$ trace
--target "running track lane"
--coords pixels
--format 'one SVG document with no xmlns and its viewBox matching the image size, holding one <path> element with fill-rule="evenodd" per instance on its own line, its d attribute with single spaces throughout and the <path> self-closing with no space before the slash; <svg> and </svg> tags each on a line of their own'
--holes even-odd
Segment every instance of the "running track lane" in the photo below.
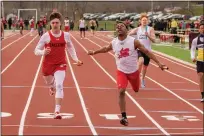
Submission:
<svg viewBox="0 0 204 136">
<path fill-rule="evenodd" d="M 182 128 L 188 128 L 186 127 L 195 128 L 202 128 L 202 114 L 201 114 L 193 108 L 188 105 L 175 97 L 168 92 L 157 85 L 156 84 L 152 85 L 150 84 L 153 82 L 147 81 L 148 87 L 153 88 L 159 88 L 154 90 L 156 91 L 148 91 L 148 93 L 145 91 L 140 91 L 141 95 L 136 95 L 136 99 L 146 110 L 151 115 L 161 124 L 162 124 L 164 128 L 168 127 L 172 128 L 176 128 L 172 130 L 170 129 L 169 128 L 169 132 L 173 133 L 177 132 L 183 132 L 183 133 L 187 132 L 186 130 L 182 130 Z M 182 111 L 186 111 L 186 113 L 182 112 L 184 113 L 178 115 L 179 117 L 187 115 L 190 116 L 194 116 L 200 120 L 189 123 L 188 124 L 189 120 L 180 121 L 178 122 L 179 126 L 175 126 L 175 122 L 174 121 L 170 121 L 160 116 L 172 115 L 172 113 L 169 113 L 172 111 L 176 112 L 173 115 L 176 115 Z M 106 69 L 112 74 L 110 75 L 115 75 L 115 70 L 113 70 L 113 65 L 112 65 L 106 61 L 109 60 L 110 62 L 110 56 L 106 54 L 106 55 L 100 54 L 102 55 L 95 56 L 99 61 L 102 65 Z M 93 46 L 93 43 L 87 42 L 87 40 L 85 46 L 90 49 L 96 48 L 98 48 Z M 140 99 L 145 96 L 146 98 L 147 94 L 153 98 L 157 98 L 157 100 L 147 99 Z M 165 77 L 166 72 L 158 71 L 164 76 L 160 77 Z M 130 94 L 135 97 L 134 93 L 130 91 Z M 194 130 L 188 130 L 188 132 L 194 132 Z M 158 100 L 162 100 L 162 105 L 161 102 L 161 101 Z M 149 102 L 150 103 L 152 104 L 150 106 Z M 78 37 L 77 34 L 76 37 Z M 145 95 L 142 94 L 144 93 Z M 174 101 L 169 101 L 172 100 Z"/>
<path fill-rule="evenodd" d="M 186 71 L 185 73 L 187 73 L 193 76 L 194 75 L 195 77 L 195 73 L 188 69 L 184 67 L 181 67 L 177 68 L 178 66 L 173 63 L 175 65 L 172 65 L 172 63 L 164 59 L 160 61 L 168 66 L 171 64 L 170 70 L 169 71 L 171 72 L 166 71 L 164 75 L 158 74 L 154 74 L 162 71 L 156 67 L 152 65 L 156 63 L 151 63 L 150 67 L 148 69 L 147 75 L 149 74 L 150 77 L 153 78 L 160 83 L 183 98 L 187 100 L 198 108 L 201 110 L 199 111 L 203 111 L 203 106 L 200 102 L 200 93 L 198 89 L 198 85 L 195 81 L 191 80 L 191 82 L 184 79 L 183 78 L 187 78 L 187 79 L 189 78 L 184 76 L 186 75 L 182 75 L 181 74 L 182 78 L 174 75 L 173 74 L 179 75 L 180 77 L 181 72 L 178 74 L 176 73 L 179 73 L 175 70 L 181 71 L 181 69 L 178 68 L 183 68 L 182 71 L 184 74 L 184 71 Z M 102 42 L 97 38 L 91 38 L 90 40 L 94 41 L 96 43 L 101 44 L 101 46 L 103 46 L 105 45 L 100 43 Z M 162 78 L 164 77 L 169 77 L 167 78 Z M 171 75 L 170 72 L 173 73 Z M 99 43 L 97 42 L 100 41 Z"/>
<path fill-rule="evenodd" d="M 17 135 L 20 122 L 20 118 L 23 111 L 24 106 L 26 103 L 29 94 L 30 88 L 30 87 L 26 88 L 18 87 L 15 86 L 31 86 L 32 84 L 33 78 L 35 74 L 33 73 L 37 70 L 37 65 L 30 67 L 30 65 L 28 62 L 36 64 L 39 60 L 39 58 L 34 58 L 33 51 L 38 41 L 37 37 L 31 44 L 17 59 L 10 67 L 8 70 L 3 73 L 1 78 L 2 80 L 2 112 L 12 113 L 12 116 L 8 117 L 2 117 L 2 134 L 5 135 Z M 18 46 L 14 46 L 15 47 L 11 49 L 13 50 L 17 50 Z M 23 39 L 25 40 L 21 42 L 28 42 L 29 39 Z M 6 60 L 6 57 L 3 57 L 2 60 Z"/>
<path fill-rule="evenodd" d="M 85 89 L 81 89 L 83 97 L 84 97 L 86 106 L 94 126 L 96 130 L 99 135 L 105 135 L 110 134 L 108 135 L 131 134 L 138 133 L 140 134 L 144 133 L 151 134 L 160 134 L 162 133 L 134 104 L 127 98 L 127 108 L 129 109 L 134 106 L 134 110 L 129 111 L 128 114 L 130 116 L 136 116 L 136 118 L 129 119 L 130 123 L 129 127 L 134 129 L 131 131 L 126 131 L 127 127 L 122 126 L 117 118 L 117 116 L 121 118 L 120 111 L 118 105 L 118 92 L 116 84 L 111 81 L 91 59 L 87 54 L 73 38 L 72 40 L 73 44 L 74 44 L 79 56 L 84 62 L 83 68 L 75 67 L 74 71 L 80 87 L 87 86 L 91 86 L 94 88 Z M 105 114 L 115 114 L 116 119 L 110 120 L 103 116 Z M 89 47 L 88 43 L 76 36 L 76 39 L 80 42 L 86 47 Z"/>
<path fill-rule="evenodd" d="M 18 40 L 22 39 L 22 38 L 25 34 L 27 37 L 27 33 L 29 35 L 27 31 L 23 36 L 19 34 L 9 37 L 6 39 L 1 41 L 1 46 L 2 44 L 1 49 L 8 45 L 9 44 L 10 44 L 16 40 L 20 39 Z"/>
<path fill-rule="evenodd" d="M 26 45 L 35 37 L 33 36 L 34 37 L 28 36 L 30 37 L 25 36 L 27 37 L 23 38 L 20 40 L 16 42 L 12 45 L 5 49 L 6 50 L 1 51 L 2 59 L 2 70 L 6 68 L 9 63 L 15 58 L 18 53 L 20 53 L 23 48 L 27 46 Z"/>
<path fill-rule="evenodd" d="M 73 117 L 67 119 L 57 120 L 53 119 L 53 117 L 49 118 L 37 118 L 40 117 L 44 117 L 38 115 L 41 113 L 50 113 L 54 113 L 54 106 L 55 108 L 54 100 L 54 96 L 49 96 L 48 88 L 45 87 L 45 85 L 40 69 L 39 73 L 36 73 L 37 69 L 36 69 L 34 74 L 36 74 L 36 84 L 32 85 L 35 86 L 34 90 L 30 91 L 31 101 L 27 101 L 28 109 L 24 110 L 26 114 L 25 122 L 22 123 L 23 127 L 19 130 L 19 134 L 30 135 L 30 134 L 35 135 L 63 135 L 67 134 L 72 135 L 84 135 L 82 134 L 91 135 L 92 133 L 89 127 L 83 112 L 81 104 L 76 88 L 75 84 L 71 75 L 69 67 L 67 67 L 66 77 L 64 83 L 64 97 L 61 109 L 61 114 L 65 113 L 68 114 L 73 114 Z M 39 65 L 40 61 L 39 61 L 35 63 L 30 62 L 31 67 L 35 67 Z M 37 56 L 31 56 L 34 58 L 40 58 Z M 49 114 L 47 115 L 49 116 L 44 116 L 45 117 L 50 117 Z M 74 65 L 73 67 L 78 67 Z M 32 52 L 32 50 L 29 51 Z M 22 119 L 23 120 L 24 116 Z"/>
</svg>

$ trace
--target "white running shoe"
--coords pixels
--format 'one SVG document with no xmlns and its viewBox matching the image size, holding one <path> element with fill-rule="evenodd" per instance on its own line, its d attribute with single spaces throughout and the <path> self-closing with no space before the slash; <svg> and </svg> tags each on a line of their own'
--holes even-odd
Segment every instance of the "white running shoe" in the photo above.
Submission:
<svg viewBox="0 0 204 136">
<path fill-rule="evenodd" d="M 144 88 L 145 88 L 145 81 L 143 80 L 141 80 L 141 87 Z"/>
</svg>

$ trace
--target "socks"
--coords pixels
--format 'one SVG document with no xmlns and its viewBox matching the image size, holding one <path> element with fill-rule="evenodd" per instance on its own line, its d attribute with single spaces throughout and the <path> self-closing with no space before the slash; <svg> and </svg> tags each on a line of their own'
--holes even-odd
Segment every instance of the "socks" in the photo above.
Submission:
<svg viewBox="0 0 204 136">
<path fill-rule="evenodd" d="M 55 112 L 60 112 L 61 105 L 56 105 L 55 108 Z"/>
<path fill-rule="evenodd" d="M 121 114 L 123 118 L 127 119 L 126 114 L 126 112 L 122 112 Z"/>
</svg>

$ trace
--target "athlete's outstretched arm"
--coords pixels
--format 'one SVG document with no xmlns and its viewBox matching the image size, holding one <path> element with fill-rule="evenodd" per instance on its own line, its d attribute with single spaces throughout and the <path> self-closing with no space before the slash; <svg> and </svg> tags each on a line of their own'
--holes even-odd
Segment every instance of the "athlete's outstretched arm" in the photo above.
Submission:
<svg viewBox="0 0 204 136">
<path fill-rule="evenodd" d="M 151 27 L 150 34 L 150 36 L 147 32 L 146 34 L 147 36 L 151 41 L 151 42 L 155 43 L 156 42 L 155 38 L 156 39 L 155 35 L 155 31 L 154 28 Z"/>
<path fill-rule="evenodd" d="M 67 50 L 70 55 L 74 61 L 78 62 L 79 61 L 74 47 L 71 41 L 71 40 L 67 42 Z"/>
<path fill-rule="evenodd" d="M 67 42 L 67 50 L 72 58 L 77 64 L 79 66 L 80 66 L 84 63 L 78 59 L 75 49 L 70 38 L 70 37 L 69 33 L 64 33 L 66 34 L 65 37 L 65 38 Z"/>
<path fill-rule="evenodd" d="M 107 46 L 106 46 L 94 51 L 93 50 L 89 50 L 87 54 L 90 55 L 94 55 L 100 53 L 104 53 L 108 52 L 112 50 L 112 43 L 111 43 Z"/>
<path fill-rule="evenodd" d="M 167 69 L 169 68 L 167 67 L 159 62 L 159 61 L 153 53 L 145 48 L 137 39 L 136 41 L 135 39 L 134 44 L 136 50 L 137 48 L 144 53 L 151 59 L 155 61 L 162 70 Z"/>
</svg>

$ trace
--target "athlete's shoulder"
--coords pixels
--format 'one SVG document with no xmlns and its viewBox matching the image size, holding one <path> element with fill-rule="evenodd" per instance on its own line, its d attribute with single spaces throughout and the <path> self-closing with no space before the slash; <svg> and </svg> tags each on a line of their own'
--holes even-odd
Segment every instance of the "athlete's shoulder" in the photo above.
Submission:
<svg viewBox="0 0 204 136">
<path fill-rule="evenodd" d="M 128 35 L 127 38 L 127 40 L 135 40 L 135 38 L 131 36 Z"/>
<path fill-rule="evenodd" d="M 119 39 L 116 37 L 114 38 L 113 38 L 111 42 L 113 43 L 117 41 Z"/>
<path fill-rule="evenodd" d="M 65 32 L 61 31 L 63 32 L 65 37 L 69 37 L 70 35 L 70 33 L 69 32 Z"/>
<path fill-rule="evenodd" d="M 197 43 L 198 37 L 195 37 L 192 41 L 192 43 Z"/>
<path fill-rule="evenodd" d="M 49 38 L 49 31 L 48 31 L 42 35 L 41 39 L 45 39 Z"/>
</svg>

